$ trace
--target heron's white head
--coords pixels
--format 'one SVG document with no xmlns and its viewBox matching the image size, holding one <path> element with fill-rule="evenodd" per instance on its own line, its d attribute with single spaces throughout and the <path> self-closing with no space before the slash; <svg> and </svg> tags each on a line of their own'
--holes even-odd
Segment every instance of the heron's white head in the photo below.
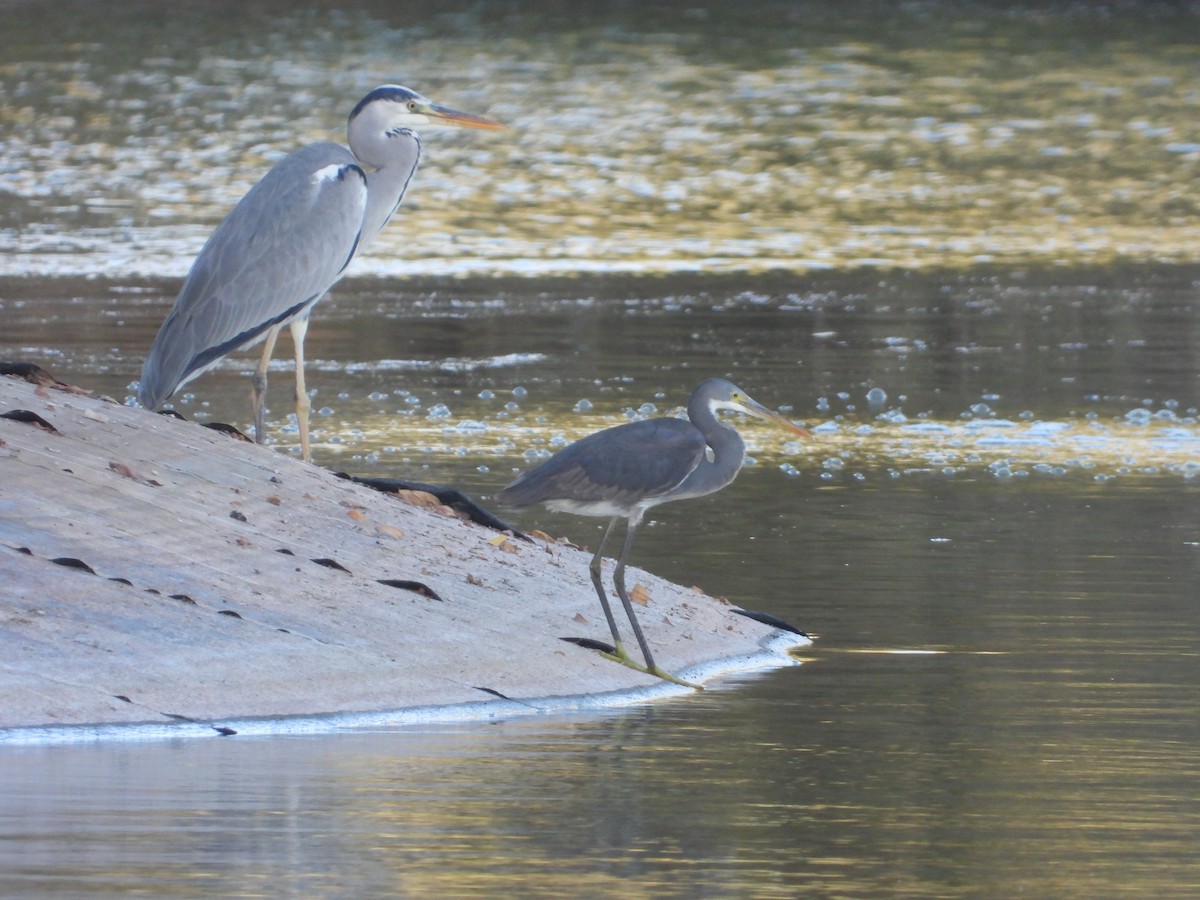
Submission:
<svg viewBox="0 0 1200 900">
<path fill-rule="evenodd" d="M 777 412 L 769 409 L 753 399 L 744 391 L 727 380 L 718 378 L 710 378 L 700 383 L 693 392 L 689 405 L 696 402 L 707 407 L 713 414 L 722 410 L 740 412 L 775 424 L 795 434 L 806 437 L 811 437 L 811 433 L 792 422 Z"/>
<path fill-rule="evenodd" d="M 417 129 L 442 126 L 488 129 L 499 129 L 505 127 L 495 121 L 439 106 L 418 93 L 399 85 L 385 85 L 376 88 L 360 100 L 349 116 L 347 131 L 350 148 L 359 160 L 376 168 L 398 164 L 415 166 L 420 146 Z"/>
<path fill-rule="evenodd" d="M 485 118 L 439 106 L 417 92 L 399 85 L 384 85 L 374 89 L 361 99 L 349 116 L 349 127 L 353 130 L 357 127 L 385 133 L 441 126 L 493 129 L 504 128 L 502 124 Z"/>
</svg>

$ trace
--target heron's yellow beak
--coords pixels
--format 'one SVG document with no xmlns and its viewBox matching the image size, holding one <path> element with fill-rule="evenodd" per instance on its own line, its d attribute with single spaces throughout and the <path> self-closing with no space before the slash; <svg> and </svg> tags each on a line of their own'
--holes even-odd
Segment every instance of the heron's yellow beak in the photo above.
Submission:
<svg viewBox="0 0 1200 900">
<path fill-rule="evenodd" d="M 433 124 L 491 130 L 503 129 L 507 127 L 501 123 L 482 117 L 466 113 L 429 103 L 420 112 L 427 116 Z"/>
<path fill-rule="evenodd" d="M 750 401 L 740 406 L 745 412 L 756 417 L 776 424 L 788 431 L 803 437 L 812 438 L 811 432 L 795 424 L 783 416 L 754 401 Z"/>
</svg>

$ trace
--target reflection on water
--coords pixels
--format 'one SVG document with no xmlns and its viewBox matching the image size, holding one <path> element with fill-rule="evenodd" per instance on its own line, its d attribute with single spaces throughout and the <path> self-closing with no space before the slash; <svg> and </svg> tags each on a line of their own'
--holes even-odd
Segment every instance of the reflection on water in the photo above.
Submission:
<svg viewBox="0 0 1200 900">
<path fill-rule="evenodd" d="M 711 896 L 1191 896 L 1200 882 L 1198 618 L 1200 341 L 1196 269 L 1166 263 L 1195 256 L 1198 217 L 1188 191 L 1200 152 L 1194 43 L 1199 20 L 1186 6 L 1022 11 L 942 4 L 557 5 L 319 4 L 261 3 L 0 5 L 0 358 L 24 358 L 123 402 L 187 265 L 215 222 L 277 155 L 304 141 L 338 135 L 351 102 L 376 83 L 394 79 L 515 126 L 501 141 L 434 135 L 404 211 L 315 316 L 308 342 L 319 463 L 363 474 L 457 483 L 484 498 L 562 442 L 631 416 L 670 413 L 700 378 L 720 373 L 818 432 L 802 445 L 747 426 L 754 463 L 722 494 L 656 509 L 641 531 L 632 564 L 792 621 L 818 637 L 803 666 L 721 684 L 702 694 L 621 712 L 315 737 L 4 748 L 0 814 L 0 891 L 5 897 L 140 891 L 158 895 Z M 247 423 L 251 356 L 227 360 L 174 399 L 190 418 Z M 595 546 L 599 522 L 531 511 L 518 522 Z M 282 358 L 273 371 L 271 435 L 289 452 L 290 375 Z"/>
<path fill-rule="evenodd" d="M 447 462 L 489 492 L 505 483 L 506 475 L 590 432 L 633 417 L 678 413 L 691 387 L 706 375 L 724 374 L 815 431 L 816 440 L 797 442 L 749 421 L 743 425 L 757 463 L 830 482 L 940 476 L 1116 478 L 1165 475 L 1192 481 L 1200 475 L 1200 406 L 1195 373 L 1200 334 L 1195 271 L 1181 266 L 983 274 L 768 276 L 563 280 L 349 281 L 318 307 L 308 339 L 308 384 L 312 395 L 314 451 L 321 463 L 363 474 L 434 480 Z M 130 401 L 141 361 L 172 299 L 156 287 L 59 282 L 12 284 L 0 298 L 0 356 L 35 358 L 118 400 Z M 176 395 L 172 404 L 187 416 L 249 427 L 248 375 L 257 359 L 252 351 L 235 356 Z M 295 453 L 299 436 L 292 417 L 290 350 L 282 346 L 272 367 L 268 438 Z"/>
<path fill-rule="evenodd" d="M 1200 238 L 1200 210 L 1181 186 L 1193 182 L 1200 141 L 1194 50 L 1199 20 L 1185 12 L 1015 14 L 987 6 L 939 12 L 937 4 L 905 5 L 885 14 L 876 4 L 751 3 L 748 10 L 703 10 L 672 3 L 585 15 L 550 4 L 422 9 L 386 3 L 299 9 L 285 3 L 209 3 L 180 8 L 104 8 L 80 0 L 56 5 L 60 18 L 3 13 L 8 36 L 0 81 L 0 275 L 181 276 L 209 230 L 271 162 L 305 141 L 342 137 L 346 114 L 360 96 L 380 82 L 401 81 L 453 106 L 490 115 L 513 126 L 504 136 L 433 134 L 403 210 L 354 271 L 382 275 L 493 273 L 804 270 L 881 263 L 906 267 L 1025 261 L 1189 260 Z"/>
</svg>

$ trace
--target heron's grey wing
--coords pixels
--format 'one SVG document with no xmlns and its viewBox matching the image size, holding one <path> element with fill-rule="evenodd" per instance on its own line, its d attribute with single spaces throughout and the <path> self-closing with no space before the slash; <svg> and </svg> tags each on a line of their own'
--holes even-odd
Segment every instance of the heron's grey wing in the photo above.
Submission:
<svg viewBox="0 0 1200 900">
<path fill-rule="evenodd" d="M 249 191 L 214 232 L 194 262 L 174 306 L 155 339 L 144 366 L 138 395 L 143 406 L 153 409 L 227 353 L 260 341 L 269 329 L 303 316 L 340 276 L 357 251 L 367 196 L 365 174 L 349 151 L 333 142 L 308 145 L 280 162 Z"/>
<path fill-rule="evenodd" d="M 521 476 L 497 495 L 498 502 L 513 507 L 521 507 L 554 500 L 570 500 L 582 502 L 609 502 L 619 506 L 665 494 L 682 482 L 704 458 L 705 442 L 702 435 L 689 421 L 672 418 L 658 418 L 612 427 L 583 438 Z"/>
</svg>

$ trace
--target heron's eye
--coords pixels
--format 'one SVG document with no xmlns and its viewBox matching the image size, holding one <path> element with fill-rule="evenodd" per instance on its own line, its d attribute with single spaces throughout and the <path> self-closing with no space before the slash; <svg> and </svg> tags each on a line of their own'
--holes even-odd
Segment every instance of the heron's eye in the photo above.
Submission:
<svg viewBox="0 0 1200 900">
<path fill-rule="evenodd" d="M 415 113 L 418 109 L 418 103 L 414 100 L 410 100 L 407 104 L 408 111 Z"/>
</svg>

